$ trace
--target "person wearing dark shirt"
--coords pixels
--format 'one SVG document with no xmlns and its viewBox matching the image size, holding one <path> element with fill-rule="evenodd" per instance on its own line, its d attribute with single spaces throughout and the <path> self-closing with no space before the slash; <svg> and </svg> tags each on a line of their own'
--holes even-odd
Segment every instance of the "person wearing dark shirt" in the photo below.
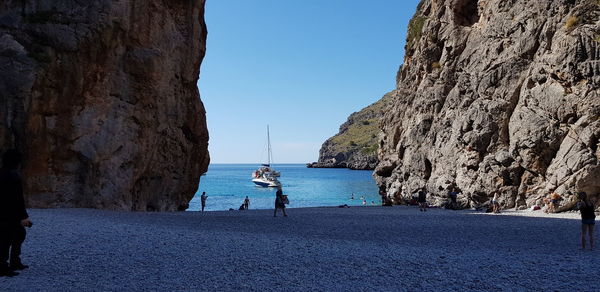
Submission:
<svg viewBox="0 0 600 292">
<path fill-rule="evenodd" d="M 421 190 L 418 193 L 418 200 L 420 211 L 427 211 L 426 193 L 425 191 Z"/>
<path fill-rule="evenodd" d="M 20 257 L 21 251 L 21 246 L 25 239 L 26 234 L 25 227 L 31 227 L 32 223 L 29 219 L 25 206 L 23 195 L 22 182 L 21 178 L 17 171 L 18 168 L 21 163 L 21 156 L 17 150 L 9 150 L 2 156 L 2 167 L 0 170 L 0 269 L 0 276 L 11 276 L 19 275 L 14 270 L 22 270 L 28 267 L 22 264 Z M 10 264 L 6 262 L 10 259 Z"/>
<path fill-rule="evenodd" d="M 579 201 L 577 205 L 579 210 L 580 210 L 582 222 L 581 243 L 581 249 L 585 249 L 585 236 L 588 232 L 590 247 L 592 251 L 594 246 L 593 238 L 593 234 L 595 223 L 595 207 L 593 203 L 589 199 L 585 192 L 579 192 L 578 195 Z"/>
<path fill-rule="evenodd" d="M 204 211 L 206 204 L 206 200 L 208 196 L 207 197 L 204 191 L 201 196 L 201 211 Z"/>
<path fill-rule="evenodd" d="M 449 207 L 452 209 L 457 209 L 457 197 L 459 193 L 460 193 L 458 188 L 455 186 L 451 185 L 448 189 L 448 196 L 450 199 Z"/>
<path fill-rule="evenodd" d="M 244 204 L 244 209 L 247 210 L 249 209 L 249 205 L 250 201 L 247 195 L 244 200 L 243 206 Z"/>
<path fill-rule="evenodd" d="M 281 187 L 278 187 L 276 193 L 275 205 L 274 216 L 275 218 L 277 215 L 277 210 L 280 209 L 282 210 L 284 218 L 285 217 L 287 217 L 286 211 L 285 200 Z"/>
</svg>

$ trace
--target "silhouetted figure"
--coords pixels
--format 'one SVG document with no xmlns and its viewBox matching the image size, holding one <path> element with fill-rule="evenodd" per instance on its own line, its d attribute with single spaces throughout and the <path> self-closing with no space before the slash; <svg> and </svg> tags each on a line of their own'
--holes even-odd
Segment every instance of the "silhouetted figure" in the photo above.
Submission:
<svg viewBox="0 0 600 292">
<path fill-rule="evenodd" d="M 247 195 L 244 200 L 244 209 L 247 210 L 249 209 L 249 205 L 250 201 Z"/>
<path fill-rule="evenodd" d="M 20 153 L 16 150 L 9 150 L 2 156 L 2 167 L 0 170 L 0 252 L 1 256 L 0 261 L 0 276 L 13 276 L 18 275 L 14 270 L 21 270 L 29 268 L 21 262 L 20 256 L 22 243 L 24 242 L 26 235 L 25 227 L 31 227 L 32 223 L 29 219 L 25 206 L 23 195 L 22 179 L 17 171 L 22 159 Z M 6 262 L 10 259 L 10 264 Z"/>
<path fill-rule="evenodd" d="M 208 196 L 207 197 L 204 191 L 201 196 L 201 211 L 204 211 L 206 204 L 206 200 Z"/>
<path fill-rule="evenodd" d="M 593 234 L 595 223 L 595 207 L 593 203 L 589 199 L 589 198 L 585 192 L 579 192 L 578 195 L 579 201 L 577 206 L 580 211 L 581 215 L 582 228 L 581 237 L 581 249 L 585 249 L 586 243 L 585 237 L 586 233 L 588 234 L 590 246 L 590 250 L 593 250 L 594 247 Z"/>
<path fill-rule="evenodd" d="M 450 200 L 449 205 L 448 207 L 451 209 L 457 209 L 458 206 L 457 201 L 457 197 L 460 192 L 458 188 L 455 186 L 452 185 L 448 187 L 448 196 Z"/>
<path fill-rule="evenodd" d="M 426 194 L 426 192 L 422 190 L 421 189 L 418 193 L 418 200 L 420 211 L 427 211 Z"/>
<path fill-rule="evenodd" d="M 276 192 L 275 204 L 274 217 L 276 217 L 278 208 L 279 209 L 281 209 L 284 217 L 288 217 L 287 216 L 285 209 L 286 209 L 285 202 L 284 203 L 285 200 L 281 187 L 278 187 L 277 191 Z"/>
</svg>

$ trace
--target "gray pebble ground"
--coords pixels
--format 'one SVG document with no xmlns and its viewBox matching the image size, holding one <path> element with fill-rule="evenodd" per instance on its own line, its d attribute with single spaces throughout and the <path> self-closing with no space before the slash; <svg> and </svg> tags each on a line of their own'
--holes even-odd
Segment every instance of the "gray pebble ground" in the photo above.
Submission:
<svg viewBox="0 0 600 292">
<path fill-rule="evenodd" d="M 218 212 L 139 213 L 78 209 L 29 210 L 35 225 L 30 229 L 24 248 L 23 261 L 32 267 L 13 278 L 0 278 L 0 291 L 327 291 L 525 291 L 600 291 L 600 251 L 579 251 L 580 221 L 575 219 L 480 214 L 467 211 L 453 211 L 434 209 L 424 213 L 413 207 L 355 207 L 351 208 L 322 208 L 288 209 L 289 217 L 273 218 L 271 210 L 230 211 Z"/>
</svg>

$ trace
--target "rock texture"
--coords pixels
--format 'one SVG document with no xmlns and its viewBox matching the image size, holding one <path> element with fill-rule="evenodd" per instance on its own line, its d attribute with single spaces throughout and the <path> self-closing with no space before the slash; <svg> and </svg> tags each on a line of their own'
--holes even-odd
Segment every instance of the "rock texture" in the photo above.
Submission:
<svg viewBox="0 0 600 292">
<path fill-rule="evenodd" d="M 208 138 L 204 109 L 197 88 L 200 64 L 205 52 L 206 27 L 204 23 L 204 0 L 134 0 L 128 1 L 106 0 L 82 1 L 67 0 L 15 1 L 0 1 L 0 150 L 16 147 L 24 153 L 26 160 L 23 168 L 26 196 L 30 207 L 84 207 L 129 210 L 147 210 L 151 211 L 184 210 L 197 189 L 200 175 L 205 172 L 209 161 L 207 148 Z"/>
<path fill-rule="evenodd" d="M 380 129 L 380 122 L 386 108 L 390 106 L 392 94 L 386 94 L 383 98 L 363 109 L 350 115 L 347 121 L 340 126 L 339 133 L 325 141 L 320 150 L 318 162 L 310 163 L 306 166 L 316 168 L 346 168 L 364 170 L 373 170 L 376 166 L 378 162 L 377 153 L 381 130 Z"/>
<path fill-rule="evenodd" d="M 501 203 L 506 207 L 524 208 L 540 203 L 540 198 L 553 190 L 564 195 L 568 191 L 585 191 L 596 196 L 600 193 L 599 137 L 600 131 L 600 2 L 593 0 L 422 0 L 410 25 L 404 63 L 398 73 L 393 108 L 385 114 L 382 124 L 384 134 L 375 175 L 386 203 L 401 203 L 410 193 L 425 187 L 433 196 L 432 201 L 439 204 L 445 199 L 447 186 L 455 183 L 462 191 L 459 200 L 464 207 L 476 205 L 489 200 L 491 191 L 499 190 L 502 194 Z M 574 197 L 566 195 L 561 208 L 568 209 L 574 204 Z"/>
</svg>

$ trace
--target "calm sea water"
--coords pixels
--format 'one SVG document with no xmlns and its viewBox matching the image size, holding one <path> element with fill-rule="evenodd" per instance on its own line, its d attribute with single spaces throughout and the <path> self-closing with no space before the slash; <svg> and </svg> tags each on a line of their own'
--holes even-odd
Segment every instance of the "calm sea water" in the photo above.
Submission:
<svg viewBox="0 0 600 292">
<path fill-rule="evenodd" d="M 335 206 L 343 204 L 358 206 L 362 205 L 361 195 L 365 197 L 368 205 L 381 205 L 381 200 L 378 194 L 378 189 L 371 175 L 373 171 L 366 171 L 342 169 L 326 169 L 308 168 L 303 164 L 279 164 L 272 167 L 281 173 L 280 180 L 282 184 L 284 194 L 288 195 L 290 203 L 288 207 L 292 208 L 299 207 Z M 198 192 L 190 203 L 189 211 L 195 211 L 200 210 L 200 195 L 204 190 L 208 196 L 206 210 L 210 211 L 219 210 L 238 209 L 247 195 L 250 200 L 250 209 L 272 209 L 274 205 L 275 188 L 267 188 L 257 187 L 251 180 L 251 174 L 260 165 L 250 164 L 211 164 L 206 174 L 201 177 L 200 186 Z M 355 199 L 350 200 L 353 192 Z"/>
</svg>

